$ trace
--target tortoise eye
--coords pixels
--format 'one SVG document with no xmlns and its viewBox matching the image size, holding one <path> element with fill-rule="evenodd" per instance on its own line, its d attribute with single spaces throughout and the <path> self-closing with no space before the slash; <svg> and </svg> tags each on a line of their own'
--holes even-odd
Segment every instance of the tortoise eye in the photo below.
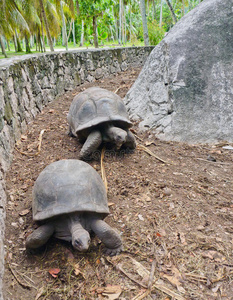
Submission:
<svg viewBox="0 0 233 300">
<path fill-rule="evenodd" d="M 79 247 L 81 245 L 81 241 L 79 240 L 75 240 L 74 242 L 75 246 Z"/>
</svg>

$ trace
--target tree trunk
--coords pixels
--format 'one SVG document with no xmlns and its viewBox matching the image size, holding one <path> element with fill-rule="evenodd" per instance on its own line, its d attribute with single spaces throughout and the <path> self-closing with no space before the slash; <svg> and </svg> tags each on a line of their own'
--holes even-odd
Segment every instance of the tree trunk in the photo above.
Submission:
<svg viewBox="0 0 233 300">
<path fill-rule="evenodd" d="M 75 31 L 75 23 L 73 19 L 73 29 L 72 30 L 73 40 L 74 48 L 76 46 L 76 42 Z"/>
<path fill-rule="evenodd" d="M 81 34 L 80 45 L 82 48 L 84 41 L 84 20 L 82 20 Z"/>
<path fill-rule="evenodd" d="M 0 44 L 2 51 L 2 53 L 6 59 L 8 57 L 6 53 L 5 47 L 2 35 L 0 35 Z"/>
<path fill-rule="evenodd" d="M 155 0 L 152 0 L 153 10 L 153 19 L 156 19 L 156 7 Z"/>
<path fill-rule="evenodd" d="M 47 38 L 50 49 L 50 51 L 54 51 L 53 43 L 52 40 L 49 29 L 48 22 L 45 12 L 43 1 L 44 0 L 39 0 L 40 5 L 41 9 L 42 17 L 44 21 L 46 33 L 47 34 Z"/>
<path fill-rule="evenodd" d="M 97 17 L 95 16 L 93 16 L 93 30 L 94 44 L 95 48 L 98 48 L 98 43 L 97 28 Z"/>
<path fill-rule="evenodd" d="M 124 40 L 123 38 L 124 42 L 125 44 L 127 41 L 127 35 L 126 37 L 127 33 L 127 31 L 126 24 L 127 26 L 126 17 L 126 12 L 124 9 L 124 23 L 123 21 L 124 25 L 124 36 L 123 34 Z"/>
<path fill-rule="evenodd" d="M 39 29 L 38 30 L 37 38 L 38 46 L 38 50 L 42 52 L 43 52 L 42 41 L 41 42 L 41 37 Z"/>
<path fill-rule="evenodd" d="M 34 48 L 34 36 L 33 34 L 30 38 L 30 47 L 33 48 Z"/>
<path fill-rule="evenodd" d="M 79 17 L 80 13 L 79 2 L 80 1 L 76 0 L 76 6 L 77 14 Z"/>
<path fill-rule="evenodd" d="M 184 0 L 182 0 L 182 4 L 183 12 L 183 17 L 185 13 L 185 7 Z"/>
<path fill-rule="evenodd" d="M 72 31 L 73 25 L 74 20 L 72 19 L 71 19 L 69 31 L 67 38 L 67 42 L 68 42 Z"/>
<path fill-rule="evenodd" d="M 44 41 L 43 25 L 42 13 L 40 11 L 40 16 L 41 26 L 42 38 L 40 34 L 40 30 L 38 27 L 38 41 L 39 51 L 44 52 L 46 52 Z"/>
<path fill-rule="evenodd" d="M 25 35 L 25 39 L 26 49 L 26 53 L 32 53 L 31 48 L 30 50 L 30 45 L 28 37 Z"/>
<path fill-rule="evenodd" d="M 63 38 L 64 44 L 66 48 L 66 51 L 68 51 L 68 42 L 66 28 L 65 18 L 63 10 L 63 7 L 62 0 L 60 1 L 60 5 L 62 20 L 62 26 Z"/>
<path fill-rule="evenodd" d="M 10 51 L 10 44 L 8 40 L 7 41 L 6 40 L 7 44 L 8 51 Z"/>
<path fill-rule="evenodd" d="M 13 37 L 13 41 L 15 49 L 15 52 L 17 52 L 17 45 L 16 36 L 14 33 Z"/>
<path fill-rule="evenodd" d="M 119 0 L 119 31 L 118 42 L 121 46 L 122 42 L 122 0 Z"/>
<path fill-rule="evenodd" d="M 116 42 L 118 39 L 118 35 L 119 37 L 118 32 L 118 22 L 117 18 L 114 14 L 114 11 L 112 6 L 112 13 L 114 17 L 115 21 L 115 32 Z"/>
<path fill-rule="evenodd" d="M 132 10 L 131 1 L 130 3 L 129 6 L 130 4 L 129 10 L 130 8 L 130 21 L 129 36 L 129 42 L 131 42 L 132 28 Z"/>
<path fill-rule="evenodd" d="M 145 0 L 140 0 L 140 6 L 142 19 L 143 29 L 144 42 L 145 46 L 149 46 L 149 44 L 148 29 L 147 24 L 146 11 Z"/>
<path fill-rule="evenodd" d="M 160 19 L 159 26 L 161 29 L 162 25 L 162 21 L 163 7 L 163 0 L 161 0 L 160 9 Z"/>
<path fill-rule="evenodd" d="M 121 27 L 121 40 L 123 45 L 124 43 L 124 11 L 123 0 L 122 2 L 122 8 L 121 13 L 122 11 L 121 25 L 122 29 Z"/>
<path fill-rule="evenodd" d="M 168 6 L 172 16 L 173 22 L 176 23 L 177 21 L 177 19 L 171 4 L 169 0 L 166 0 Z"/>
<path fill-rule="evenodd" d="M 21 46 L 17 31 L 15 30 L 16 44 L 16 52 L 23 52 L 23 50 Z"/>
</svg>

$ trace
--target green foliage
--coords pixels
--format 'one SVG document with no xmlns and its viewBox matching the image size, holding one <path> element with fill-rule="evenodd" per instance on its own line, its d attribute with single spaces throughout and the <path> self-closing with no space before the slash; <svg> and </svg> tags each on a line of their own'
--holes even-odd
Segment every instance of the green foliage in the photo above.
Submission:
<svg viewBox="0 0 233 300">
<path fill-rule="evenodd" d="M 109 34 L 105 31 L 103 31 L 99 26 L 97 29 L 98 34 L 98 38 L 101 40 L 103 40 L 107 39 L 108 35 Z"/>
<path fill-rule="evenodd" d="M 74 19 L 75 37 L 76 44 L 78 47 L 81 37 L 82 20 L 84 22 L 84 42 L 89 45 L 93 45 L 93 16 L 97 17 L 97 23 L 98 41 L 103 45 L 120 42 L 125 45 L 137 45 L 143 42 L 143 36 L 142 21 L 139 4 L 140 0 L 122 0 L 122 9 L 119 8 L 120 0 L 43 0 L 50 33 L 51 36 L 56 38 L 56 44 L 62 46 L 62 26 L 65 27 L 62 23 L 62 16 L 60 6 L 62 4 L 66 27 L 67 36 L 72 28 L 70 25 Z M 13 37 L 17 36 L 21 45 L 25 46 L 25 40 L 30 41 L 33 36 L 38 47 L 38 41 L 47 41 L 47 33 L 45 29 L 44 21 L 41 21 L 41 10 L 40 1 L 36 0 L 0 0 L 0 33 L 5 41 L 9 42 L 13 42 Z M 152 1 L 148 0 L 146 3 L 148 32 L 150 44 L 155 45 L 159 43 L 163 37 L 165 32 L 169 30 L 174 25 L 169 8 L 165 0 L 162 3 L 162 28 L 159 27 L 160 16 L 161 0 L 156 0 Z M 178 20 L 185 14 L 196 6 L 201 1 L 197 0 L 169 0 L 172 6 Z M 72 43 L 73 39 L 73 34 L 71 33 L 68 40 Z M 79 12 L 77 12 L 77 2 L 79 5 Z M 121 33 L 121 41 L 119 41 L 119 33 Z M 119 15 L 121 10 L 121 22 Z M 121 29 L 118 27 L 122 24 Z"/>
<path fill-rule="evenodd" d="M 156 45 L 164 38 L 165 32 L 164 28 L 162 26 L 160 29 L 159 25 L 156 20 L 153 20 L 152 22 L 148 24 L 148 33 L 150 45 Z"/>
</svg>

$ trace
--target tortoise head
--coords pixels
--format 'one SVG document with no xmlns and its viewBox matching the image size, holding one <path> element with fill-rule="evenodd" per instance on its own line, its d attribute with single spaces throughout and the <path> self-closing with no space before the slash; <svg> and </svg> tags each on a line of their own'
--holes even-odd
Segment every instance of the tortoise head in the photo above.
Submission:
<svg viewBox="0 0 233 300">
<path fill-rule="evenodd" d="M 90 237 L 89 233 L 85 230 L 83 230 L 85 231 L 77 236 L 72 237 L 72 244 L 74 248 L 81 252 L 87 251 L 89 247 L 90 243 Z"/>
<path fill-rule="evenodd" d="M 109 127 L 107 133 L 108 135 L 111 140 L 114 141 L 114 142 L 116 146 L 116 148 L 118 151 L 125 142 L 127 137 L 127 132 L 124 130 L 118 127 Z"/>
<path fill-rule="evenodd" d="M 83 252 L 88 250 L 90 243 L 90 236 L 88 231 L 83 228 L 79 221 L 80 220 L 75 220 L 75 222 L 71 222 L 71 227 L 72 243 L 73 247 L 79 251 Z"/>
</svg>

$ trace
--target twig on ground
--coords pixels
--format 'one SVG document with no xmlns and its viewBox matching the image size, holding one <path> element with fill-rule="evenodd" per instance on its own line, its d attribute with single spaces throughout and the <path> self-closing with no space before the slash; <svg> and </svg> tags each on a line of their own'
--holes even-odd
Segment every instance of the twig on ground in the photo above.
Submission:
<svg viewBox="0 0 233 300">
<path fill-rule="evenodd" d="M 120 89 L 124 87 L 129 87 L 125 85 L 122 85 L 118 87 L 114 92 L 116 94 Z"/>
<path fill-rule="evenodd" d="M 134 133 L 134 135 L 136 138 L 142 142 L 143 142 L 143 139 L 138 136 Z"/>
<path fill-rule="evenodd" d="M 104 162 L 103 162 L 105 151 L 105 147 L 103 147 L 101 153 L 101 171 L 102 179 L 104 183 L 106 190 L 107 193 L 108 189 L 108 185 L 107 181 L 106 174 L 104 166 Z"/>
<path fill-rule="evenodd" d="M 185 277 L 190 277 L 191 280 L 202 281 L 203 282 L 207 282 L 208 279 L 206 277 L 196 274 L 185 273 L 185 275 L 184 273 Z"/>
<path fill-rule="evenodd" d="M 225 274 L 219 278 L 218 278 L 211 280 L 209 280 L 213 283 L 214 283 L 218 282 L 222 280 L 226 277 L 228 277 L 228 276 L 233 274 L 233 271 L 232 271 L 227 274 Z"/>
<path fill-rule="evenodd" d="M 146 289 L 147 289 L 147 286 L 141 283 L 135 279 L 131 277 L 128 273 L 123 270 L 125 269 L 123 269 L 121 264 L 119 263 L 115 266 L 117 270 L 119 270 L 132 281 L 139 285 L 140 286 Z"/>
<path fill-rule="evenodd" d="M 36 155 L 37 154 L 27 153 L 20 150 L 16 147 L 15 148 L 20 154 L 31 157 Z"/>
<path fill-rule="evenodd" d="M 155 283 L 154 285 L 153 283 L 152 289 L 155 288 L 163 292 L 177 300 L 185 300 L 187 299 L 182 296 L 176 293 L 164 286 L 163 286 L 160 284 Z"/>
<path fill-rule="evenodd" d="M 151 290 L 152 284 L 154 280 L 154 276 L 156 264 L 155 249 L 155 247 L 153 247 L 154 249 L 153 248 L 154 258 L 151 266 L 150 277 L 149 275 L 148 285 L 148 289 Z"/>
<path fill-rule="evenodd" d="M 203 161 L 217 165 L 232 165 L 232 163 L 221 162 L 213 161 L 205 159 L 199 158 L 197 158 L 195 159 Z"/>
<path fill-rule="evenodd" d="M 38 140 L 38 151 L 36 155 L 38 155 L 40 152 L 41 151 L 42 137 L 45 131 L 44 129 L 42 130 L 41 130 Z"/>
<path fill-rule="evenodd" d="M 149 154 L 150 155 L 154 157 L 160 161 L 166 164 L 170 164 L 168 162 L 162 159 L 156 155 L 154 153 L 144 146 L 140 144 L 138 144 L 137 147 L 138 150 L 142 150 Z"/>
<path fill-rule="evenodd" d="M 15 273 L 19 273 L 18 271 L 16 272 L 10 264 L 8 260 L 8 266 L 12 274 L 18 283 L 24 288 L 25 288 L 29 289 L 34 288 L 36 289 L 37 288 L 32 285 L 27 283 L 21 282 L 23 281 L 19 278 L 20 274 L 19 276 Z"/>
<path fill-rule="evenodd" d="M 119 263 L 117 264 L 112 263 L 109 259 L 106 258 L 108 262 L 114 266 L 117 270 L 119 270 L 127 277 L 132 281 L 139 285 L 140 286 L 144 288 L 148 291 L 148 292 L 147 296 L 154 288 L 165 293 L 170 296 L 177 300 L 186 300 L 184 297 L 178 294 L 166 287 L 160 284 L 156 283 L 153 284 L 151 290 L 147 289 L 149 288 L 135 279 L 130 275 L 126 272 L 124 270 L 122 267 L 122 264 Z M 136 298 L 137 300 L 139 299 L 143 299 L 146 295 L 142 298 Z M 149 271 L 148 272 L 149 274 Z"/>
<path fill-rule="evenodd" d="M 116 264 L 112 263 L 108 258 L 105 259 L 111 264 L 118 270 L 119 270 L 127 277 L 132 281 L 139 285 L 140 286 L 146 289 L 147 289 L 147 286 L 141 283 L 135 279 L 131 277 L 128 273 L 126 273 L 122 267 L 122 266 L 120 263 Z"/>
<path fill-rule="evenodd" d="M 141 294 L 141 293 L 133 298 L 132 300 L 142 300 L 143 299 L 150 294 L 150 292 L 152 291 L 149 290 L 145 291 L 145 292 Z"/>
<path fill-rule="evenodd" d="M 37 150 L 38 149 L 36 153 L 32 154 L 34 153 L 27 153 L 23 151 L 19 150 L 16 146 L 15 148 L 19 153 L 23 155 L 28 156 L 30 157 L 39 155 L 39 154 L 41 151 L 42 137 L 45 131 L 44 129 L 42 130 L 41 130 L 38 140 L 38 146 Z"/>
</svg>

